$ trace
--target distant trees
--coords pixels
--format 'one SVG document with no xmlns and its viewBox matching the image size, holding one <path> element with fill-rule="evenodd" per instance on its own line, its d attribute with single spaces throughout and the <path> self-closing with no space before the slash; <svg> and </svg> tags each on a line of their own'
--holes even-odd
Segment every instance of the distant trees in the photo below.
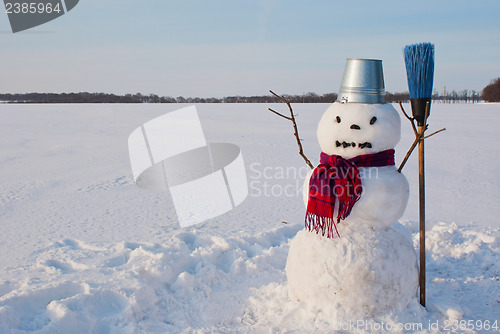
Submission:
<svg viewBox="0 0 500 334">
<path fill-rule="evenodd" d="M 228 96 L 220 98 L 214 98 L 186 97 L 180 96 L 176 97 L 162 96 L 161 97 L 155 94 L 144 95 L 140 93 L 121 95 L 98 93 L 79 92 L 81 93 L 36 93 L 14 94 L 4 94 L 0 93 L 0 102 L 13 103 L 191 103 L 277 103 L 277 98 L 271 95 L 249 96 Z M 482 98 L 478 91 L 472 90 L 453 91 L 449 92 L 444 87 L 442 95 L 435 90 L 432 97 L 433 101 L 444 103 L 474 103 L 478 102 L 482 99 L 489 102 L 500 101 L 500 78 L 499 78 L 483 89 Z M 303 93 L 304 94 L 290 95 L 284 94 L 283 96 L 292 103 L 334 103 L 337 97 L 337 93 L 328 93 L 320 95 L 313 92 Z M 409 102 L 409 92 L 395 92 L 397 93 L 386 92 L 386 103 Z"/>
<path fill-rule="evenodd" d="M 445 88 L 442 94 L 440 94 L 435 90 L 432 95 L 432 99 L 434 102 L 449 103 L 476 103 L 480 101 L 480 92 L 473 90 L 463 90 L 459 92 L 455 91 L 447 92 Z M 400 101 L 404 103 L 410 101 L 410 97 L 408 92 L 394 93 L 386 92 L 386 103 L 396 103 Z"/>
<path fill-rule="evenodd" d="M 81 93 L 63 93 L 59 94 L 55 93 L 37 93 L 15 94 L 0 94 L 0 101 L 11 103 L 143 103 L 143 96 L 139 94 L 133 95 L 128 94 L 124 96 L 120 96 L 112 94 L 83 92 Z"/>
<path fill-rule="evenodd" d="M 409 94 L 408 92 L 393 93 L 387 92 L 386 93 L 385 97 L 386 99 L 386 103 L 396 103 L 400 101 L 404 103 L 409 102 L 410 99 Z"/>
<path fill-rule="evenodd" d="M 334 93 L 329 93 L 321 95 L 312 92 L 308 92 L 300 95 L 283 95 L 286 99 L 293 103 L 334 103 L 338 95 Z M 226 103 L 274 103 L 279 102 L 274 96 L 270 95 L 265 95 L 261 96 L 251 96 L 247 97 L 243 96 L 231 96 L 225 97 L 215 102 Z"/>
<path fill-rule="evenodd" d="M 221 98 L 213 98 L 185 97 L 181 96 L 175 97 L 163 96 L 161 97 L 155 94 L 145 95 L 139 93 L 133 94 L 119 95 L 100 93 L 95 93 L 82 92 L 78 93 L 35 93 L 13 94 L 0 94 L 0 102 L 13 103 L 273 103 L 277 102 L 275 97 L 271 95 L 253 96 L 229 96 Z M 337 94 L 333 93 L 329 93 L 321 95 L 311 92 L 298 95 L 285 95 L 287 99 L 294 103 L 332 103 L 337 99 Z"/>
<path fill-rule="evenodd" d="M 492 80 L 492 82 L 483 89 L 482 94 L 483 99 L 487 102 L 500 102 L 500 76 L 499 78 Z"/>
<path fill-rule="evenodd" d="M 446 90 L 446 87 L 445 87 L 442 94 L 440 94 L 435 90 L 432 97 L 433 101 L 439 101 L 442 103 L 476 103 L 480 101 L 481 97 L 480 92 L 473 90 L 464 90 L 458 91 L 452 90 L 451 92 Z"/>
</svg>

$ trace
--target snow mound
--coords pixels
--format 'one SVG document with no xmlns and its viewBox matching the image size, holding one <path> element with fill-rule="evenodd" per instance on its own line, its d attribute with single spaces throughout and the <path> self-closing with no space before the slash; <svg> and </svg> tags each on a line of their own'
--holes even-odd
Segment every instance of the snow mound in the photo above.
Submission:
<svg viewBox="0 0 500 334">
<path fill-rule="evenodd" d="M 308 304 L 314 305 L 330 314 L 333 319 L 357 319 L 379 315 L 392 311 L 398 312 L 406 308 L 416 295 L 418 283 L 417 257 L 411 239 L 394 227 L 383 230 L 352 228 L 346 226 L 342 231 L 342 238 L 330 239 L 308 231 L 301 231 L 291 243 L 286 268 L 290 296 Z"/>
<path fill-rule="evenodd" d="M 316 296 L 318 304 L 313 305 L 296 300 L 290 293 L 290 285 L 285 276 L 288 252 L 292 254 L 298 240 L 314 239 L 312 244 L 328 243 L 333 249 L 342 242 L 360 242 L 357 253 L 345 247 L 345 256 L 350 258 L 351 269 L 346 268 L 345 277 L 356 268 L 353 264 L 360 251 L 367 252 L 388 268 L 382 280 L 391 280 L 393 265 L 377 257 L 383 256 L 394 257 L 393 253 L 377 248 L 399 249 L 411 247 L 411 243 L 389 244 L 396 238 L 407 240 L 413 236 L 415 246 L 419 239 L 412 222 L 404 222 L 414 234 L 397 224 L 384 235 L 353 233 L 343 229 L 341 239 L 329 240 L 301 230 L 301 225 L 285 225 L 259 234 L 243 233 L 237 237 L 218 237 L 201 234 L 195 230 L 176 233 L 165 244 L 123 242 L 113 243 L 88 243 L 73 239 L 56 241 L 33 253 L 34 260 L 31 265 L 5 268 L 0 281 L 0 333 L 285 333 L 378 332 L 371 329 L 386 325 L 379 332 L 417 332 L 436 333 L 443 332 L 444 321 L 454 324 L 468 319 L 493 322 L 500 313 L 500 246 L 497 229 L 492 231 L 478 231 L 471 227 L 459 227 L 455 224 L 438 224 L 427 231 L 427 291 L 427 311 L 413 297 L 407 308 L 386 310 L 384 314 L 374 309 L 374 317 L 367 316 L 351 319 L 355 312 L 342 310 L 335 298 Z M 369 302 L 369 298 L 358 295 L 363 287 L 360 277 L 347 277 L 360 285 L 349 283 L 352 295 L 344 304 L 351 308 Z M 415 288 L 413 283 L 394 281 L 398 289 Z M 429 324 L 438 321 L 440 328 L 428 330 Z M 339 260 L 331 252 L 332 265 L 338 266 Z M 367 268 L 357 267 L 359 272 L 369 276 Z M 407 280 L 412 282 L 417 279 L 414 272 Z M 384 298 L 384 288 L 377 292 Z M 407 298 L 414 293 L 402 293 Z M 379 248 L 370 247 L 378 242 Z M 378 305 L 387 306 L 378 300 Z M 376 268 L 382 265 L 370 264 Z M 300 270 L 305 273 L 307 266 Z"/>
<path fill-rule="evenodd" d="M 221 331 L 225 328 L 241 326 L 240 316 L 244 313 L 244 308 L 254 289 L 270 283 L 284 281 L 283 264 L 286 260 L 288 249 L 288 240 L 296 234 L 298 226 L 287 225 L 264 233 L 227 238 L 201 235 L 195 230 L 175 233 L 166 245 L 142 243 L 122 242 L 111 244 L 89 244 L 78 240 L 68 239 L 54 242 L 37 252 L 35 262 L 29 266 L 9 270 L 10 279 L 0 279 L 0 333 L 174 333 L 189 329 L 208 333 Z"/>
</svg>

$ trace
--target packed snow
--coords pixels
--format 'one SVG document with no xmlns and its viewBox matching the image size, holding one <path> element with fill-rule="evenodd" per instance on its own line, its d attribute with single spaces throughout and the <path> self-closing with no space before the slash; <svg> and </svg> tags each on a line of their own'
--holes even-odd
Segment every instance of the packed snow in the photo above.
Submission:
<svg viewBox="0 0 500 334">
<path fill-rule="evenodd" d="M 179 227 L 172 202 L 168 194 L 142 190 L 134 184 L 128 156 L 127 138 L 134 129 L 151 119 L 182 107 L 178 104 L 157 105 L 0 105 L 2 139 L 0 143 L 1 180 L 0 185 L 0 333 L 257 333 L 382 332 L 498 332 L 500 308 L 500 205 L 500 185 L 496 155 L 498 151 L 500 104 L 433 104 L 429 132 L 446 126 L 447 131 L 428 139 L 426 147 L 427 219 L 427 309 L 413 300 L 408 307 L 358 319 L 338 318 L 332 320 L 328 305 L 303 303 L 290 296 L 285 267 L 291 243 L 319 236 L 303 233 L 305 211 L 302 199 L 302 186 L 309 169 L 299 155 L 289 122 L 267 111 L 269 105 L 201 104 L 197 106 L 207 141 L 233 143 L 241 148 L 247 170 L 249 197 L 234 210 L 204 223 L 183 229 Z M 407 209 L 391 233 L 405 233 L 418 249 L 418 175 L 415 153 L 403 170 L 410 184 L 410 196 Z M 317 124 L 328 104 L 298 104 L 294 106 L 306 154 L 317 163 L 320 151 L 316 136 Z M 396 148 L 397 165 L 401 161 L 414 138 L 409 122 L 402 119 L 402 139 Z M 277 104 L 272 108 L 286 112 L 286 106 Z"/>
<path fill-rule="evenodd" d="M 286 273 L 290 297 L 318 308 L 330 315 L 329 320 L 335 323 L 347 320 L 356 320 L 383 314 L 405 310 L 411 302 L 418 303 L 416 296 L 418 280 L 417 257 L 411 239 L 396 228 L 405 229 L 400 225 L 395 225 L 384 230 L 367 227 L 356 228 L 355 224 L 343 223 L 338 225 L 342 237 L 335 241 L 305 230 L 300 231 L 291 243 L 286 266 Z"/>
</svg>

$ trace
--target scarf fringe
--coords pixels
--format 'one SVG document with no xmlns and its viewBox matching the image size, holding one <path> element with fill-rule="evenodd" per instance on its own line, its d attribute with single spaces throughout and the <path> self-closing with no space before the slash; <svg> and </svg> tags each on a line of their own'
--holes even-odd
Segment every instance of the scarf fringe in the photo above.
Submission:
<svg viewBox="0 0 500 334">
<path fill-rule="evenodd" d="M 306 215 L 305 224 L 305 229 L 311 232 L 315 231 L 318 235 L 321 231 L 321 235 L 324 236 L 326 235 L 328 239 L 332 238 L 334 237 L 333 228 L 335 228 L 336 235 L 340 238 L 340 235 L 337 229 L 335 221 L 331 218 L 323 216 L 319 216 L 313 213 L 308 212 Z"/>
</svg>

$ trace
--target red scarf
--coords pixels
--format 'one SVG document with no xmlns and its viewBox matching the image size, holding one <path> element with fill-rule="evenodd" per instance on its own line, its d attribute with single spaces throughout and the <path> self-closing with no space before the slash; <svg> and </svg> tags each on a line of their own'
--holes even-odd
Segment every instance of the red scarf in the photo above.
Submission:
<svg viewBox="0 0 500 334">
<path fill-rule="evenodd" d="M 395 164 L 394 159 L 394 148 L 373 154 L 362 155 L 349 159 L 345 159 L 338 155 L 328 155 L 322 152 L 321 155 L 320 164 L 314 170 L 310 179 L 309 190 L 309 196 L 305 221 L 305 228 L 310 231 L 322 232 L 323 237 L 326 233 L 328 238 L 333 237 L 333 227 L 335 227 L 336 234 L 340 237 L 336 225 L 342 220 L 349 216 L 354 205 L 360 198 L 362 191 L 362 186 L 358 167 L 374 167 L 391 166 Z M 333 217 L 336 200 L 338 203 L 338 214 L 335 222 Z"/>
</svg>

